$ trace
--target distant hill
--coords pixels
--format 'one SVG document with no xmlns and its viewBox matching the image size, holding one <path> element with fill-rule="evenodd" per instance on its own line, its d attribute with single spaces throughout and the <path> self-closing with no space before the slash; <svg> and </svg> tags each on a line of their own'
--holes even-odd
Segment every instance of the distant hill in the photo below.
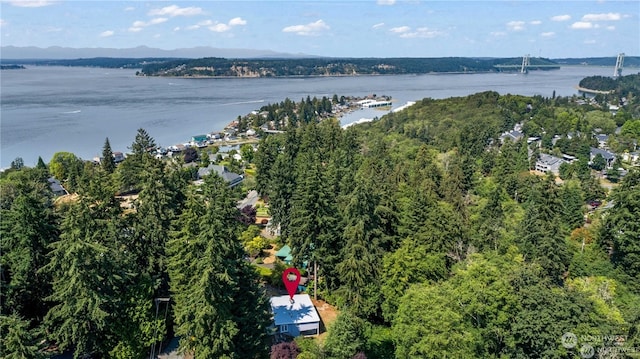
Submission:
<svg viewBox="0 0 640 359">
<path fill-rule="evenodd" d="M 231 49 L 207 47 L 203 47 L 183 48 L 171 50 L 166 50 L 141 46 L 133 48 L 115 49 L 117 48 L 72 48 L 55 46 L 46 48 L 34 47 L 1 46 L 0 51 L 0 59 L 65 59 L 98 58 L 108 57 L 115 58 L 193 58 L 214 57 L 237 58 L 290 58 L 313 57 L 312 55 L 283 53 L 267 50 L 245 49 Z"/>
<path fill-rule="evenodd" d="M 616 64 L 617 57 L 613 56 L 614 57 L 601 57 L 579 58 L 562 58 L 554 59 L 552 60 L 562 65 L 578 65 L 601 66 L 607 66 L 614 67 Z M 633 67 L 635 68 L 640 67 L 640 56 L 626 56 L 624 59 L 624 67 Z"/>
<path fill-rule="evenodd" d="M 139 75 L 150 76 L 206 77 L 270 77 L 303 76 L 344 76 L 367 75 L 421 74 L 430 73 L 464 73 L 506 71 L 519 71 L 522 59 L 518 58 L 490 59 L 486 60 L 458 57 L 445 57 L 441 58 L 313 58 L 291 59 L 240 59 L 208 58 L 149 63 L 143 67 Z M 536 58 L 532 60 L 530 70 L 560 68 L 555 63 L 547 59 Z"/>
</svg>

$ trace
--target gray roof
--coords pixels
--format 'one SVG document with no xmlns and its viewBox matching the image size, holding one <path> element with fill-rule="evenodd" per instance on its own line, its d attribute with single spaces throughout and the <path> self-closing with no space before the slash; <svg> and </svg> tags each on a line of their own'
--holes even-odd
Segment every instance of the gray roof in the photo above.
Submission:
<svg viewBox="0 0 640 359">
<path fill-rule="evenodd" d="M 52 177 L 51 176 L 48 180 L 51 191 L 57 194 L 58 193 L 67 193 L 66 189 L 61 185 L 60 181 Z"/>
<path fill-rule="evenodd" d="M 214 172 L 216 173 L 232 186 L 233 186 L 239 183 L 243 180 L 243 176 L 229 171 L 225 166 L 211 164 L 207 167 L 198 169 L 198 177 L 202 178 Z"/>
<path fill-rule="evenodd" d="M 592 156 L 596 156 L 597 154 L 601 154 L 604 159 L 607 160 L 611 160 L 615 159 L 615 155 L 612 153 L 608 151 L 597 148 L 591 147 L 590 150 L 590 152 Z"/>
<path fill-rule="evenodd" d="M 516 141 L 522 138 L 523 136 L 523 135 L 520 131 L 514 130 L 510 130 L 512 131 L 507 132 L 500 136 L 501 139 L 503 140 L 507 138 L 511 138 L 514 141 Z"/>
<path fill-rule="evenodd" d="M 546 165 L 551 166 L 558 164 L 558 165 L 564 162 L 564 160 L 560 158 L 550 155 L 542 153 L 539 156 L 538 162 L 539 162 Z"/>
</svg>

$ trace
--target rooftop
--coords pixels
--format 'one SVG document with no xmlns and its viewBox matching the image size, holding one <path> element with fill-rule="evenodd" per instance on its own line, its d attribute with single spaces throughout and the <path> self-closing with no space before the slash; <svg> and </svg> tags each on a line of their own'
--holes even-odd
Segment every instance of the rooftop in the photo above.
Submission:
<svg viewBox="0 0 640 359">
<path fill-rule="evenodd" d="M 293 324 L 299 324 L 319 322 L 320 320 L 319 316 L 308 294 L 296 294 L 293 298 L 293 303 L 291 303 L 289 295 L 270 297 L 270 303 L 274 318 L 274 325 Z"/>
</svg>

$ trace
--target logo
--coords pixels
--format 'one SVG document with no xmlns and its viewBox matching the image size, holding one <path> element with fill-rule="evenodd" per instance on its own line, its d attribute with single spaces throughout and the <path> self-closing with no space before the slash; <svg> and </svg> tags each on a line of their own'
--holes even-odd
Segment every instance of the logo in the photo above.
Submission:
<svg viewBox="0 0 640 359">
<path fill-rule="evenodd" d="M 578 338 L 577 337 L 574 333 L 570 332 L 567 332 L 563 334 L 561 339 L 563 347 L 567 349 L 571 349 L 577 346 L 578 342 Z"/>
<path fill-rule="evenodd" d="M 594 347 L 589 344 L 586 344 L 582 345 L 579 351 L 582 358 L 591 358 L 594 356 L 595 352 L 595 351 Z"/>
</svg>

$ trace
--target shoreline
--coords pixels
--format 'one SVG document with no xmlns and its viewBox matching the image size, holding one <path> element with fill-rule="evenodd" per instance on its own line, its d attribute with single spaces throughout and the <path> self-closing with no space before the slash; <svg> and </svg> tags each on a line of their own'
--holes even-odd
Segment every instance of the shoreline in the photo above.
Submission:
<svg viewBox="0 0 640 359">
<path fill-rule="evenodd" d="M 610 94 L 615 92 L 615 90 L 611 90 L 607 91 L 596 90 L 580 87 L 579 85 L 575 85 L 574 88 L 580 92 L 582 92 L 592 94 Z"/>
</svg>

